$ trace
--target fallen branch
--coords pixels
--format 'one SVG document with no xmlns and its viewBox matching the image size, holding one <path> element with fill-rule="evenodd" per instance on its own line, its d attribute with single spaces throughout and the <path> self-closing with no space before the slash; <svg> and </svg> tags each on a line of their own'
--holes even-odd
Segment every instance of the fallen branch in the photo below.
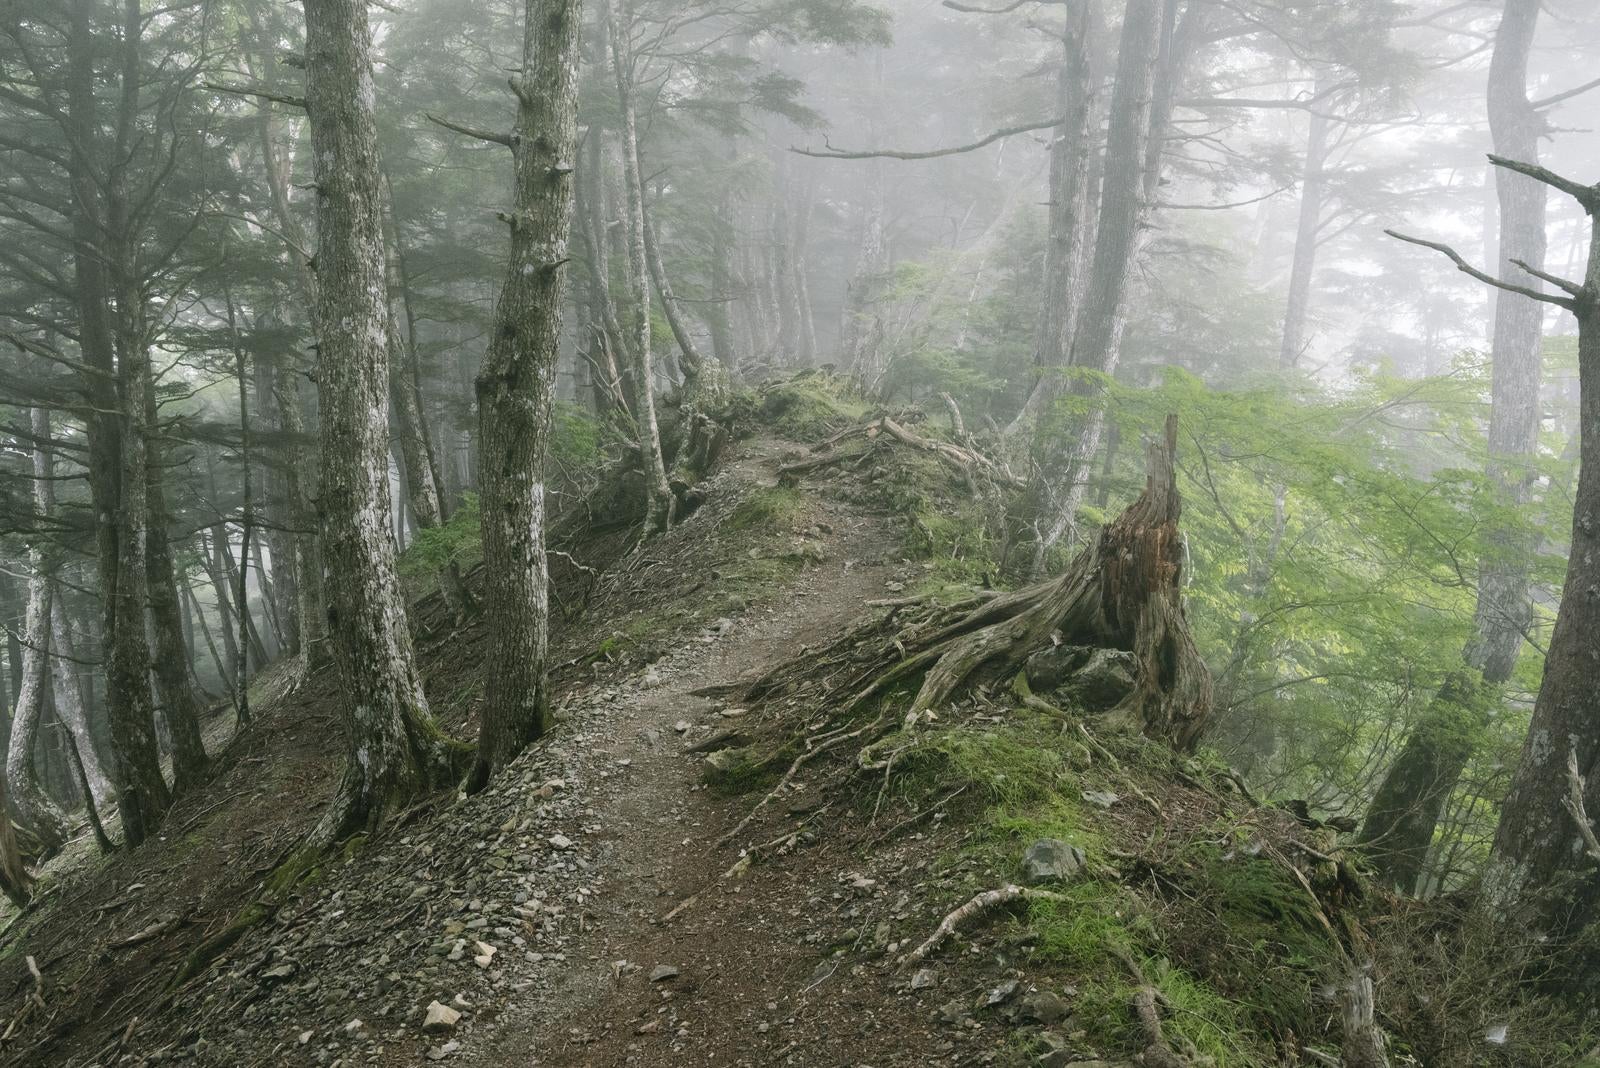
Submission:
<svg viewBox="0 0 1600 1068">
<path fill-rule="evenodd" d="M 1600 842 L 1587 815 L 1584 798 L 1586 783 L 1579 771 L 1575 748 L 1569 748 L 1567 764 L 1568 796 L 1561 800 L 1562 807 L 1573 817 L 1583 842 L 1585 855 L 1600 863 Z"/>
<path fill-rule="evenodd" d="M 900 970 L 921 962 L 948 940 L 962 924 L 994 908 L 1017 901 L 1065 901 L 1064 895 L 1050 891 L 1009 884 L 1002 887 L 982 892 L 944 917 L 932 935 L 920 945 L 900 957 L 896 965 Z"/>
</svg>

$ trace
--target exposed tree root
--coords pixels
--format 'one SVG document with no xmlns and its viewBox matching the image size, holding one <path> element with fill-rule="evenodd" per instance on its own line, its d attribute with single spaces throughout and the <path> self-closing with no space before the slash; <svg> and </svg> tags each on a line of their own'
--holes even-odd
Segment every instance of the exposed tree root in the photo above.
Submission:
<svg viewBox="0 0 1600 1068">
<path fill-rule="evenodd" d="M 820 456 L 780 468 L 780 479 L 793 479 L 799 475 L 854 458 L 855 454 L 837 451 L 835 446 L 860 436 L 870 440 L 886 437 L 914 449 L 934 455 L 968 479 L 978 475 L 1003 488 L 1021 489 L 1026 481 L 1016 475 L 1002 462 L 986 456 L 973 447 L 958 445 L 918 435 L 890 416 L 884 415 L 867 423 L 839 432 L 813 448 Z M 959 421 L 959 412 L 954 418 Z"/>
<path fill-rule="evenodd" d="M 1066 901 L 1063 895 L 1050 891 L 1024 887 L 1014 884 L 1009 884 L 998 888 L 981 892 L 965 903 L 945 916 L 931 936 L 918 946 L 900 957 L 896 966 L 901 969 L 920 963 L 939 948 L 965 923 L 990 910 L 1017 901 Z"/>
</svg>

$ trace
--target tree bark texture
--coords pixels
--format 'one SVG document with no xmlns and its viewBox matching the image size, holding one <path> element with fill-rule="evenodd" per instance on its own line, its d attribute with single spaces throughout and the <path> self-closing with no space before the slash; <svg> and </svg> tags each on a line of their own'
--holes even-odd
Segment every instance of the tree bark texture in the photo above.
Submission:
<svg viewBox="0 0 1600 1068">
<path fill-rule="evenodd" d="M 450 772 L 450 744 L 433 723 L 416 668 L 395 562 L 388 475 L 387 310 L 384 243 L 370 28 L 364 0 L 306 0 L 307 106 L 311 121 L 318 230 L 316 328 L 321 425 L 320 507 L 324 561 L 329 575 L 328 635 L 345 697 L 343 709 L 348 759 L 336 795 L 315 836 L 325 843 L 378 825 L 391 804 L 441 782 Z"/>
<path fill-rule="evenodd" d="M 544 547 L 545 507 L 544 479 L 573 213 L 573 163 L 577 149 L 577 81 L 582 0 L 526 0 L 522 74 L 514 85 L 518 108 L 513 144 L 515 201 L 510 260 L 496 309 L 488 350 L 476 382 L 481 438 L 481 499 L 484 563 L 492 579 L 485 588 L 489 642 L 478 754 L 472 780 L 479 787 L 547 728 L 548 575 Z"/>
</svg>

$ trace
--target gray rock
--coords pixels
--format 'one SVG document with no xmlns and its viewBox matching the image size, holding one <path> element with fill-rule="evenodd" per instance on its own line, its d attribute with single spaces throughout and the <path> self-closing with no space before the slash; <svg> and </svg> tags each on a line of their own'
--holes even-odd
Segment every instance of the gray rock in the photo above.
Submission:
<svg viewBox="0 0 1600 1068">
<path fill-rule="evenodd" d="M 937 980 L 931 969 L 924 968 L 916 971 L 913 975 L 910 982 L 910 988 L 914 990 L 924 989 L 934 986 Z"/>
<path fill-rule="evenodd" d="M 1090 646 L 1067 645 L 1056 645 L 1033 654 L 1025 661 L 1025 672 L 1030 687 L 1037 691 L 1052 690 L 1061 685 L 1071 675 L 1085 664 L 1094 650 Z"/>
<path fill-rule="evenodd" d="M 1003 981 L 988 991 L 985 996 L 982 1003 L 983 1007 L 994 1007 L 1002 1004 L 1014 996 L 1018 991 L 1021 985 L 1017 979 L 1009 979 Z"/>
<path fill-rule="evenodd" d="M 680 974 L 680 970 L 677 966 L 666 964 L 659 964 L 651 971 L 649 979 L 653 983 L 667 981 L 677 978 Z"/>
<path fill-rule="evenodd" d="M 448 1033 L 454 1029 L 460 1018 L 460 1012 L 435 1000 L 427 1006 L 425 1017 L 422 1028 L 424 1032 L 429 1034 Z"/>
<path fill-rule="evenodd" d="M 1068 881 L 1083 873 L 1086 866 L 1086 856 L 1081 848 L 1058 839 L 1049 838 L 1036 841 L 1027 848 L 1022 859 L 1023 880 L 1030 885 L 1052 882 Z"/>
<path fill-rule="evenodd" d="M 1135 688 L 1139 670 L 1137 658 L 1129 651 L 1096 648 L 1092 651 L 1086 662 L 1072 673 L 1067 685 L 1076 701 L 1088 709 L 1097 710 L 1113 707 Z"/>
</svg>

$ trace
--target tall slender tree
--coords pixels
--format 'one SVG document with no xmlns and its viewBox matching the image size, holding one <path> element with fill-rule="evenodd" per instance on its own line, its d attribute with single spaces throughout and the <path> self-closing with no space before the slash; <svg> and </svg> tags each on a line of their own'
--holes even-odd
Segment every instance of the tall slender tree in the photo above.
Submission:
<svg viewBox="0 0 1600 1068">
<path fill-rule="evenodd" d="M 388 472 L 389 450 L 385 259 L 370 25 L 363 0 L 306 0 L 306 104 L 311 124 L 318 238 L 315 331 L 317 337 L 321 453 L 319 503 L 330 615 L 328 634 L 342 687 L 347 759 L 336 795 L 316 834 L 324 842 L 377 825 L 394 802 L 446 780 L 453 772 L 455 747 L 433 722 L 417 671 L 396 569 Z"/>
</svg>

